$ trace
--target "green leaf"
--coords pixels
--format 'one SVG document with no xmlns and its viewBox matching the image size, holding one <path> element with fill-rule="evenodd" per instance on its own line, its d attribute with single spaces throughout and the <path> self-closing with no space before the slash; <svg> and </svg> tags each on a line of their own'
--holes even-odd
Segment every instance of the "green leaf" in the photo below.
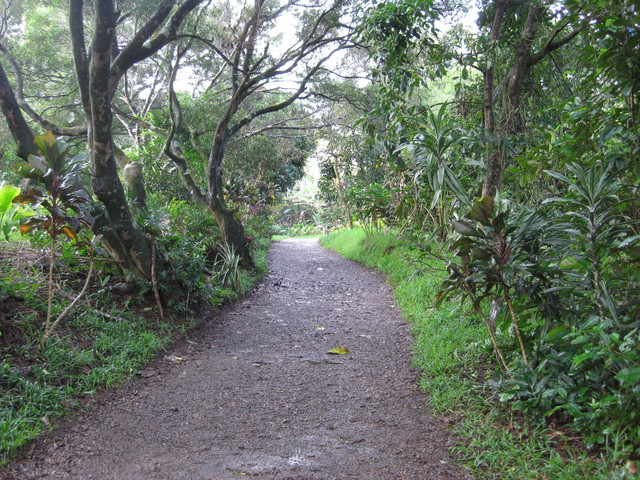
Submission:
<svg viewBox="0 0 640 480">
<path fill-rule="evenodd" d="M 586 360 L 587 360 L 593 357 L 595 355 L 591 352 L 585 352 L 585 353 L 578 355 L 573 358 L 573 364 L 577 366 L 579 365 Z"/>
<path fill-rule="evenodd" d="M 467 222 L 461 221 L 451 220 L 450 223 L 457 233 L 467 236 L 478 236 L 480 235 L 473 225 Z"/>
<path fill-rule="evenodd" d="M 1 219 L 9 209 L 12 204 L 12 200 L 20 193 L 20 188 L 9 184 L 0 186 L 0 217 Z"/>
<path fill-rule="evenodd" d="M 344 355 L 350 353 L 349 349 L 347 347 L 343 346 L 338 346 L 326 352 L 327 354 L 338 355 Z"/>
<path fill-rule="evenodd" d="M 493 207 L 493 198 L 489 196 L 486 196 L 481 199 L 476 201 L 473 205 L 470 212 L 465 216 L 470 219 L 477 221 L 483 225 L 487 226 L 491 224 L 492 213 Z"/>
<path fill-rule="evenodd" d="M 640 380 L 640 365 L 635 367 L 630 367 L 624 368 L 618 372 L 618 374 L 614 377 L 618 380 L 624 382 L 632 382 Z"/>
<path fill-rule="evenodd" d="M 34 205 L 35 204 L 39 204 L 44 200 L 44 195 L 39 189 L 33 188 L 24 194 L 20 194 L 14 197 L 12 201 L 15 204 L 19 204 L 23 205 L 30 204 Z"/>
<path fill-rule="evenodd" d="M 548 342 L 558 341 L 562 338 L 568 333 L 570 332 L 570 328 L 564 325 L 552 329 L 550 332 L 547 333 L 546 338 Z"/>
<path fill-rule="evenodd" d="M 493 221 L 492 226 L 495 233 L 501 233 L 503 230 L 505 226 L 505 212 L 501 212 Z"/>
<path fill-rule="evenodd" d="M 46 154 L 51 150 L 53 146 L 56 142 L 56 140 L 52 132 L 47 132 L 46 134 L 37 136 L 35 137 L 34 142 L 39 149 L 42 153 Z"/>
<path fill-rule="evenodd" d="M 468 206 L 471 204 L 470 200 L 465 191 L 464 188 L 456 176 L 451 169 L 447 167 L 445 170 L 445 173 L 447 177 L 447 184 L 453 191 L 458 198 L 464 205 Z"/>
<path fill-rule="evenodd" d="M 620 248 L 624 248 L 630 245 L 638 240 L 640 240 L 640 235 L 636 235 L 627 238 L 620 243 L 617 247 Z M 1 208 L 0 211 L 1 213 Z"/>
<path fill-rule="evenodd" d="M 620 134 L 624 130 L 622 126 L 618 125 L 610 125 L 606 127 L 605 128 L 601 135 L 600 142 L 604 143 L 616 135 Z"/>
<path fill-rule="evenodd" d="M 14 165 L 14 169 L 22 177 L 38 181 L 42 181 L 43 175 L 44 177 L 44 172 L 30 165 L 25 162 L 22 162 Z"/>
<path fill-rule="evenodd" d="M 544 170 L 544 172 L 551 176 L 568 184 L 572 184 L 573 182 L 567 177 L 563 175 L 553 171 L 548 170 Z"/>
</svg>

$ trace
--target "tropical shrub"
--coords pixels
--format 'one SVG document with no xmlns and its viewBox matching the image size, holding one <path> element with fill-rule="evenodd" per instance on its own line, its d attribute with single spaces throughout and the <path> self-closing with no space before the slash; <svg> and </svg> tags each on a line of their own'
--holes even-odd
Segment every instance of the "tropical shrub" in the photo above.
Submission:
<svg viewBox="0 0 640 480">
<path fill-rule="evenodd" d="M 30 155 L 27 162 L 18 163 L 15 168 L 21 176 L 39 182 L 43 186 L 32 186 L 28 190 L 13 198 L 13 203 L 30 206 L 37 212 L 20 225 L 21 234 L 26 234 L 36 230 L 44 231 L 50 239 L 47 308 L 47 313 L 42 343 L 44 344 L 59 323 L 87 290 L 93 271 L 93 261 L 91 262 L 84 287 L 73 302 L 52 322 L 53 288 L 53 279 L 56 245 L 61 234 L 93 253 L 96 240 L 81 240 L 78 235 L 82 225 L 90 226 L 94 223 L 92 216 L 88 213 L 87 208 L 91 202 L 90 195 L 83 185 L 82 178 L 85 168 L 86 155 L 82 154 L 69 158 L 69 149 L 63 141 L 55 138 L 50 132 L 34 139 L 41 156 Z"/>
<path fill-rule="evenodd" d="M 347 200 L 353 207 L 354 216 L 360 223 L 363 229 L 367 235 L 380 231 L 385 225 L 385 219 L 392 213 L 391 206 L 392 195 L 389 189 L 379 183 L 374 183 L 367 186 L 356 186 L 349 189 L 346 193 Z"/>
<path fill-rule="evenodd" d="M 451 294 L 461 294 L 471 300 L 474 310 L 483 318 L 502 368 L 506 371 L 509 367 L 498 344 L 497 333 L 501 331 L 507 333 L 511 328 L 517 338 L 523 363 L 529 365 L 519 318 L 513 303 L 524 298 L 541 303 L 545 301 L 543 292 L 549 283 L 548 273 L 537 261 L 540 251 L 539 235 L 546 222 L 544 217 L 538 212 L 523 209 L 519 212 L 507 202 L 487 196 L 474 203 L 464 219 L 452 220 L 451 224 L 457 234 L 451 246 L 461 263 L 450 262 L 448 266 L 449 278 L 444 281 L 436 297 L 438 306 Z M 490 303 L 490 309 L 484 308 L 483 303 Z"/>
<path fill-rule="evenodd" d="M 471 299 L 475 311 L 483 317 L 503 371 L 493 382 L 502 400 L 525 412 L 532 423 L 544 423 L 552 419 L 570 423 L 584 435 L 588 445 L 615 445 L 619 458 L 626 459 L 640 453 L 640 399 L 640 278 L 637 267 L 640 256 L 636 247 L 640 239 L 632 229 L 638 223 L 627 215 L 629 201 L 618 195 L 622 188 L 612 166 L 594 166 L 587 169 L 572 163 L 565 174 L 547 172 L 564 194 L 545 201 L 540 210 L 529 210 L 487 197 L 476 202 L 465 218 L 450 222 L 457 233 L 452 245 L 458 260 L 449 264 L 449 278 L 444 281 L 437 297 L 439 303 L 451 294 L 462 294 Z M 505 346 L 504 337 L 511 331 L 519 341 Z M 501 345 L 509 348 L 507 354 L 502 354 Z M 510 354 L 520 349 L 520 358 Z"/>
<path fill-rule="evenodd" d="M 570 164 L 565 175 L 555 172 L 547 172 L 567 191 L 562 197 L 550 198 L 546 202 L 554 219 L 542 240 L 548 245 L 546 263 L 557 267 L 558 275 L 554 278 L 550 289 L 557 297 L 558 315 L 537 323 L 535 333 L 535 371 L 515 371 L 514 381 L 508 381 L 504 396 L 538 420 L 552 416 L 559 416 L 572 421 L 585 434 L 589 445 L 611 443 L 615 440 L 619 448 L 640 451 L 640 340 L 638 334 L 640 326 L 640 278 L 637 267 L 640 256 L 637 247 L 640 236 L 634 234 L 632 227 L 638 223 L 627 216 L 629 200 L 619 196 L 622 187 L 612 166 L 596 166 L 586 169 L 576 164 Z"/>
</svg>

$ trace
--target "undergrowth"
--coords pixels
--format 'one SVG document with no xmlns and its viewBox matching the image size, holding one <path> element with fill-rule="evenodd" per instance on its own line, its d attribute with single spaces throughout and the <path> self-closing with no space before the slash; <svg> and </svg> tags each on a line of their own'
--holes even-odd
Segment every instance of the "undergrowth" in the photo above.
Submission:
<svg viewBox="0 0 640 480">
<path fill-rule="evenodd" d="M 5 460 L 20 447 L 48 429 L 54 419 L 84 404 L 87 398 L 101 388 L 117 385 L 160 352 L 179 329 L 177 325 L 157 322 L 151 323 L 133 314 L 127 314 L 125 318 L 109 321 L 87 312 L 81 312 L 40 351 L 36 348 L 36 344 L 28 344 L 12 354 L 4 353 L 4 357 L 0 363 L 0 386 L 2 390 L 0 401 L 0 453 Z M 14 321 L 19 325 L 30 320 L 19 315 Z"/>
<path fill-rule="evenodd" d="M 612 461 L 605 455 L 587 451 L 571 431 L 561 426 L 529 426 L 518 413 L 499 401 L 495 393 L 487 387 L 486 380 L 493 375 L 492 344 L 487 338 L 482 320 L 473 315 L 470 306 L 454 300 L 445 301 L 438 310 L 435 306 L 434 297 L 446 275 L 444 261 L 433 258 L 417 258 L 415 250 L 388 232 L 367 236 L 360 230 L 350 230 L 329 235 L 321 240 L 321 244 L 349 258 L 383 272 L 394 289 L 398 305 L 414 327 L 414 361 L 421 371 L 420 386 L 428 395 L 428 402 L 432 411 L 447 418 L 455 435 L 461 441 L 453 449 L 460 462 L 478 478 L 489 479 L 499 478 L 517 480 L 528 479 L 581 480 L 587 478 L 634 478 L 611 475 Z"/>
</svg>

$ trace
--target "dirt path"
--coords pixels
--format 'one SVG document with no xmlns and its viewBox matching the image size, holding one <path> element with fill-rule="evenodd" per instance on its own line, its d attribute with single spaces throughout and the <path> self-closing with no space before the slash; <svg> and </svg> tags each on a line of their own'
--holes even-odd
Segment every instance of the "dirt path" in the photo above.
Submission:
<svg viewBox="0 0 640 480">
<path fill-rule="evenodd" d="M 174 361 L 164 358 L 143 371 L 143 375 L 107 397 L 91 412 L 59 428 L 21 464 L 14 465 L 12 478 L 21 479 L 220 480 L 253 477 L 265 479 L 465 479 L 467 474 L 451 463 L 446 451 L 449 440 L 444 425 L 424 413 L 425 397 L 415 388 L 415 372 L 410 369 L 408 326 L 400 319 L 389 290 L 381 278 L 362 267 L 318 246 L 317 240 L 288 240 L 276 243 L 270 253 L 272 270 L 255 293 L 222 313 L 192 339 L 168 353 Z M 346 356 L 329 355 L 325 352 L 341 344 L 351 351 Z"/>
</svg>

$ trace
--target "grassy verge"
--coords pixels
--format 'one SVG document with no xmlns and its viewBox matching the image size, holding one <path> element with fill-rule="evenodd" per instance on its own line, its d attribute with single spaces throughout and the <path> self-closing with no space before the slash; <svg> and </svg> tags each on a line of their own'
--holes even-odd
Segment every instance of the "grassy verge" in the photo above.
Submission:
<svg viewBox="0 0 640 480">
<path fill-rule="evenodd" d="M 550 428 L 532 428 L 522 422 L 517 413 L 509 410 L 506 405 L 498 403 L 483 378 L 491 361 L 491 348 L 483 323 L 470 315 L 467 308 L 458 301 L 450 301 L 437 310 L 433 306 L 434 295 L 444 275 L 444 263 L 435 259 L 416 261 L 416 253 L 389 234 L 378 234 L 367 237 L 359 230 L 336 233 L 323 238 L 321 243 L 346 257 L 385 273 L 390 284 L 394 287 L 398 305 L 414 327 L 414 361 L 421 371 L 420 385 L 429 396 L 429 405 L 434 413 L 445 416 L 451 421 L 453 433 L 462 441 L 454 448 L 456 456 L 477 478 L 522 480 L 527 479 L 581 480 L 587 478 L 613 478 L 608 474 L 606 461 L 597 461 L 564 433 Z"/>
<path fill-rule="evenodd" d="M 43 349 L 39 349 L 37 340 L 26 343 L 12 354 L 5 351 L 5 356 L 0 363 L 0 383 L 2 390 L 0 401 L 0 452 L 4 461 L 20 447 L 48 429 L 54 419 L 78 407 L 99 388 L 117 385 L 160 352 L 178 330 L 178 325 L 162 322 L 150 322 L 134 314 L 112 310 L 109 314 L 119 319 L 108 320 L 87 312 L 79 312 Z M 15 328 L 28 330 L 32 327 L 31 319 L 20 316 L 15 319 Z"/>
</svg>

